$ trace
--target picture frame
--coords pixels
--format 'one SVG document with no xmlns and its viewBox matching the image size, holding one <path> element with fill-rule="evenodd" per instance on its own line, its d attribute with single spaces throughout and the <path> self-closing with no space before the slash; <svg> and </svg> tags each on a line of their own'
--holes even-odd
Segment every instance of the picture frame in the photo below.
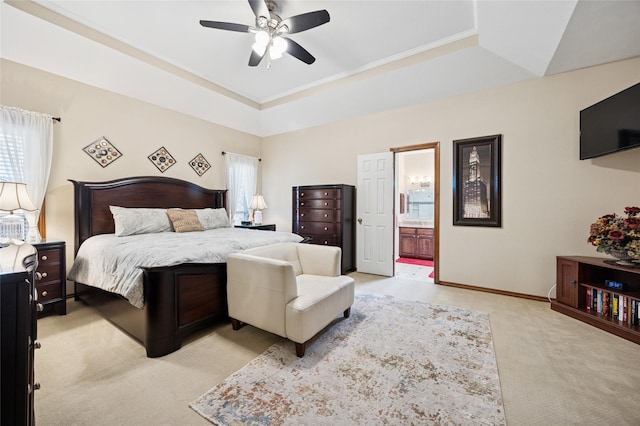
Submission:
<svg viewBox="0 0 640 426">
<path fill-rule="evenodd" d="M 501 227 L 501 150 L 502 134 L 453 141 L 453 226 L 472 226 Z"/>
</svg>

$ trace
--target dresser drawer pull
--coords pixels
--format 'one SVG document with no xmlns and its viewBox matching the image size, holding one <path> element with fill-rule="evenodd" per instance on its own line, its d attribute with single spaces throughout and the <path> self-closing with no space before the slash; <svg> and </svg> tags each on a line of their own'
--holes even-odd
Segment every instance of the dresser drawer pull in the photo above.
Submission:
<svg viewBox="0 0 640 426">
<path fill-rule="evenodd" d="M 328 192 L 324 192 L 324 195 L 327 196 L 328 194 Z"/>
<path fill-rule="evenodd" d="M 48 293 L 46 290 L 42 292 L 42 296 L 45 297 L 49 294 Z"/>
<path fill-rule="evenodd" d="M 326 239 L 324 242 L 325 245 L 328 245 L 328 241 Z"/>
<path fill-rule="evenodd" d="M 301 217 L 304 217 L 306 215 L 303 213 L 301 213 Z"/>
<path fill-rule="evenodd" d="M 49 259 L 48 258 L 46 255 L 43 255 L 41 258 L 41 260 L 45 261 Z"/>
<path fill-rule="evenodd" d="M 327 216 L 328 218 L 328 214 L 324 214 L 325 219 Z"/>
<path fill-rule="evenodd" d="M 44 272 L 41 274 L 42 278 L 46 278 L 48 275 L 48 273 Z"/>
<path fill-rule="evenodd" d="M 304 206 L 304 202 L 303 202 L 299 204 L 302 206 Z"/>
<path fill-rule="evenodd" d="M 303 192 L 300 193 L 301 197 L 302 197 L 306 194 Z"/>
<path fill-rule="evenodd" d="M 40 280 L 42 279 L 42 274 L 40 272 L 36 272 L 35 275 L 35 279 L 39 281 Z"/>
<path fill-rule="evenodd" d="M 328 206 L 328 202 L 325 202 L 324 205 L 327 206 Z"/>
<path fill-rule="evenodd" d="M 324 230 L 327 231 L 328 229 L 328 227 L 324 227 Z"/>
<path fill-rule="evenodd" d="M 36 305 L 36 309 L 38 312 L 42 312 L 44 310 L 44 306 L 40 303 L 37 303 Z"/>
<path fill-rule="evenodd" d="M 305 225 L 301 225 L 301 229 L 305 229 Z"/>
</svg>

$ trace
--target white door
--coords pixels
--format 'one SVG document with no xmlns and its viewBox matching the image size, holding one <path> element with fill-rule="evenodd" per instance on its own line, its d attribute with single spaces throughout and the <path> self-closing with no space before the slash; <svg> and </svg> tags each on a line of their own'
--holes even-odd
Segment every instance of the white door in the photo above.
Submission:
<svg viewBox="0 0 640 426">
<path fill-rule="evenodd" d="M 393 276 L 393 190 L 394 176 L 392 152 L 358 155 L 358 167 L 357 180 L 356 265 L 358 272 L 389 276 Z"/>
</svg>

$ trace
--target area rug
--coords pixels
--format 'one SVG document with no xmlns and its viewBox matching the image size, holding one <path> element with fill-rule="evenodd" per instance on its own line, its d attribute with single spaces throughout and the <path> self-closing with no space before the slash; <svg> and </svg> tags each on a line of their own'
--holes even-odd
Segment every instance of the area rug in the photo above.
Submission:
<svg viewBox="0 0 640 426">
<path fill-rule="evenodd" d="M 296 357 L 293 343 L 284 339 L 190 404 L 192 408 L 212 423 L 219 425 L 338 425 L 408 424 L 435 425 L 506 425 L 499 379 L 488 315 L 456 308 L 370 295 L 357 295 L 349 319 L 337 319 L 308 345 L 304 358 Z"/>
<path fill-rule="evenodd" d="M 396 262 L 416 265 L 433 267 L 434 266 L 434 262 L 430 260 L 426 260 L 410 258 L 405 258 L 401 257 L 396 260 Z"/>
</svg>

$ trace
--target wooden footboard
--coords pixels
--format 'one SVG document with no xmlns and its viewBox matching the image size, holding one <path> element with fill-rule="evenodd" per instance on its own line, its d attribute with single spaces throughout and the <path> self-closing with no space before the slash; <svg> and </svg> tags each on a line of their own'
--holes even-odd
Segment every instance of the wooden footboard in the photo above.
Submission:
<svg viewBox="0 0 640 426">
<path fill-rule="evenodd" d="M 228 318 L 226 294 L 226 263 L 218 264 L 187 264 L 168 267 L 144 269 L 144 282 L 145 305 L 142 309 L 134 307 L 124 297 L 97 288 L 79 283 L 75 284 L 75 298 L 95 307 L 104 317 L 139 341 L 145 346 L 148 357 L 161 357 L 179 349 L 184 338 L 194 331 Z"/>
</svg>

